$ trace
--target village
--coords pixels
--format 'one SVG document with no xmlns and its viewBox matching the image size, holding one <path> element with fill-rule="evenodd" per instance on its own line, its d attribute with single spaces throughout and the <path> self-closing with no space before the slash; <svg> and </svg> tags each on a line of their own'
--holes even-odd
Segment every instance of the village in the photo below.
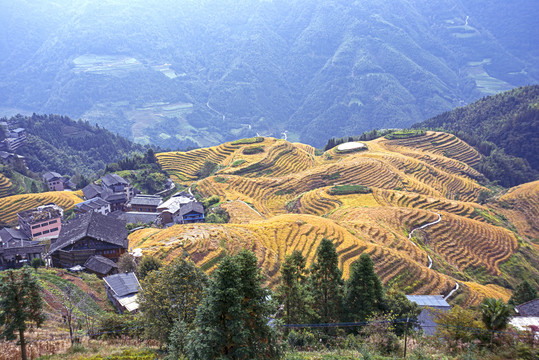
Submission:
<svg viewBox="0 0 539 360">
<path fill-rule="evenodd" d="M 0 230 L 0 270 L 19 268 L 40 260 L 48 267 L 64 268 L 74 273 L 83 271 L 94 274 L 103 279 L 110 299 L 120 313 L 125 311 L 132 312 L 137 311 L 136 294 L 141 287 L 134 273 L 118 274 L 118 261 L 123 254 L 130 253 L 136 260 L 142 256 L 140 249 L 130 249 L 128 237 L 128 224 L 134 226 L 148 226 L 167 227 L 177 224 L 204 222 L 204 207 L 192 194 L 180 190 L 165 201 L 158 195 L 143 195 L 127 181 L 118 175 L 112 173 L 101 177 L 99 181 L 88 185 L 82 189 L 85 201 L 77 204 L 70 219 L 65 220 L 64 211 L 58 204 L 51 203 L 17 213 L 19 227 L 6 227 Z M 68 180 L 54 172 L 46 172 L 43 176 L 43 180 L 49 191 L 64 191 L 72 187 Z"/>
</svg>

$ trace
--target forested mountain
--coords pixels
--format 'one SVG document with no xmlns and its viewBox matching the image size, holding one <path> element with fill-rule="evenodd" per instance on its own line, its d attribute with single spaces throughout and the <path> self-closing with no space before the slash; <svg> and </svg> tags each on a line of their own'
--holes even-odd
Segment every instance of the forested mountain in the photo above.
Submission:
<svg viewBox="0 0 539 360">
<path fill-rule="evenodd" d="M 2 121 L 8 120 L 16 126 L 25 128 L 27 133 L 27 143 L 15 151 L 20 155 L 25 156 L 28 167 L 34 172 L 53 171 L 67 175 L 73 175 L 77 173 L 87 176 L 92 176 L 98 171 L 103 170 L 107 164 L 121 159 L 132 152 L 143 152 L 145 148 L 105 129 L 93 126 L 82 120 L 74 121 L 67 117 L 56 115 L 35 115 L 29 116 L 23 116 L 19 115 Z"/>
<path fill-rule="evenodd" d="M 289 138 L 321 147 L 328 137 L 359 133 L 376 128 L 404 127 L 489 94 L 536 82 L 539 78 L 536 23 L 538 8 L 533 0 L 519 0 L 502 4 L 479 0 L 421 1 L 397 0 L 346 1 L 342 0 L 283 0 L 265 1 L 243 0 L 197 1 L 150 0 L 142 2 L 122 0 L 89 1 L 83 0 L 40 1 L 20 0 L 3 4 L 0 19 L 3 25 L 0 39 L 0 107 L 46 113 L 59 113 L 88 120 L 142 143 L 153 143 L 173 148 L 215 144 L 231 139 L 258 134 Z"/>
<path fill-rule="evenodd" d="M 492 179 L 496 179 L 506 186 L 512 186 L 525 182 L 535 180 L 539 171 L 539 159 L 537 155 L 539 151 L 539 85 L 519 88 L 496 95 L 483 98 L 469 105 L 449 111 L 423 122 L 413 125 L 417 128 L 438 129 L 452 132 L 462 139 L 476 147 L 484 156 L 479 170 Z"/>
</svg>

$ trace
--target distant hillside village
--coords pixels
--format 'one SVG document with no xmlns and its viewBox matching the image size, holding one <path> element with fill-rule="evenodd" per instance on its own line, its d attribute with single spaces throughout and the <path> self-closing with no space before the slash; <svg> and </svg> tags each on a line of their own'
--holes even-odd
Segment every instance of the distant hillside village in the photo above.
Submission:
<svg viewBox="0 0 539 360">
<path fill-rule="evenodd" d="M 129 250 L 127 224 L 135 224 L 130 227 L 154 225 L 165 228 L 175 224 L 205 222 L 204 207 L 192 194 L 182 191 L 178 192 L 165 201 L 158 195 L 143 195 L 127 181 L 117 174 L 107 174 L 97 182 L 88 185 L 81 190 L 86 200 L 75 205 L 73 218 L 65 221 L 63 209 L 52 203 L 17 213 L 19 227 L 15 228 L 3 228 L 0 232 L 0 269 L 20 267 L 36 258 L 42 258 L 46 264 L 58 267 L 80 270 L 86 269 L 100 276 L 108 275 L 114 272 L 120 256 Z M 42 176 L 50 191 L 71 188 L 71 184 L 56 173 L 49 172 Z M 46 249 L 45 240 L 50 240 L 50 248 Z"/>
</svg>

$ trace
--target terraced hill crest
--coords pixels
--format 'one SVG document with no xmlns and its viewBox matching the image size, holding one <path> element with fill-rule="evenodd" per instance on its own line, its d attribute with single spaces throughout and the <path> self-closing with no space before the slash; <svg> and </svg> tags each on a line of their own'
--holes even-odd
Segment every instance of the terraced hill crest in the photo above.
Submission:
<svg viewBox="0 0 539 360">
<path fill-rule="evenodd" d="M 294 250 L 300 250 L 311 265 L 320 240 L 325 237 L 335 241 L 344 275 L 348 276 L 350 264 L 366 251 L 373 259 L 378 273 L 387 286 L 396 286 L 410 294 L 441 294 L 463 305 L 478 304 L 486 295 L 508 299 L 513 286 L 523 277 L 539 282 L 536 215 L 539 208 L 539 183 L 531 183 L 508 191 L 506 195 L 482 205 L 478 203 L 480 193 L 489 191 L 483 184 L 484 176 L 473 168 L 480 160 L 480 154 L 475 149 L 453 135 L 439 132 L 427 132 L 421 136 L 391 140 L 384 138 L 364 142 L 365 146 L 357 151 L 339 151 L 338 147 L 322 153 L 307 145 L 270 138 L 250 138 L 194 151 L 157 154 L 158 162 L 173 177 L 204 197 L 219 195 L 221 206 L 229 212 L 231 220 L 228 224 L 199 224 L 177 225 L 167 229 L 144 229 L 130 235 L 130 245 L 168 261 L 178 256 L 187 254 L 205 270 L 212 271 L 224 255 L 245 247 L 254 250 L 271 287 L 278 282 L 280 261 Z"/>
</svg>

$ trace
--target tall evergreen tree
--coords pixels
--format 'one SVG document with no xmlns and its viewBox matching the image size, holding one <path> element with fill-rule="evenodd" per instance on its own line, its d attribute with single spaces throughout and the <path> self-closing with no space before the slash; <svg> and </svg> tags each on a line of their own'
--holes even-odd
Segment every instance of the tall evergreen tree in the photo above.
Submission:
<svg viewBox="0 0 539 360">
<path fill-rule="evenodd" d="M 275 331 L 268 325 L 269 316 L 276 310 L 269 303 L 269 291 L 261 287 L 262 279 L 257 264 L 256 256 L 252 253 L 244 250 L 234 257 L 226 256 L 213 274 L 207 294 L 197 311 L 195 322 L 196 329 L 188 334 L 188 347 L 187 351 L 190 359 L 273 359 L 281 357 L 277 344 Z"/>
<path fill-rule="evenodd" d="M 313 316 L 313 299 L 306 286 L 306 260 L 300 252 L 296 250 L 293 253 L 285 257 L 285 261 L 281 265 L 281 282 L 277 289 L 276 296 L 279 302 L 284 305 L 285 316 L 285 320 L 287 324 L 303 323 L 309 321 Z"/>
<path fill-rule="evenodd" d="M 374 269 L 374 264 L 368 253 L 362 253 L 359 259 L 352 264 L 350 270 L 350 276 L 345 285 L 344 293 L 346 312 L 346 319 L 349 321 L 364 321 L 377 312 L 383 311 L 384 303 L 384 292 L 382 284 Z"/>
<path fill-rule="evenodd" d="M 318 305 L 317 312 L 320 322 L 325 323 L 336 322 L 340 320 L 343 296 L 343 287 L 342 272 L 338 266 L 338 256 L 335 246 L 331 240 L 323 238 L 317 250 L 317 257 L 310 270 L 310 275 L 309 280 L 314 302 Z"/>
<path fill-rule="evenodd" d="M 43 312 L 43 302 L 40 293 L 40 289 L 36 279 L 28 268 L 16 271 L 8 270 L 0 274 L 0 337 L 9 340 L 15 340 L 18 333 L 21 350 L 21 356 L 23 360 L 27 360 L 26 343 L 24 333 L 28 327 L 28 322 L 34 322 L 38 328 L 41 326 L 45 319 Z"/>
<path fill-rule="evenodd" d="M 164 342 L 168 341 L 170 333 L 176 321 L 182 321 L 184 325 L 190 327 L 194 320 L 196 309 L 203 297 L 207 282 L 207 275 L 190 261 L 178 257 L 175 261 L 156 271 L 149 272 L 141 284 L 142 290 L 139 294 L 140 311 L 145 322 L 145 328 L 147 336 Z"/>
</svg>

